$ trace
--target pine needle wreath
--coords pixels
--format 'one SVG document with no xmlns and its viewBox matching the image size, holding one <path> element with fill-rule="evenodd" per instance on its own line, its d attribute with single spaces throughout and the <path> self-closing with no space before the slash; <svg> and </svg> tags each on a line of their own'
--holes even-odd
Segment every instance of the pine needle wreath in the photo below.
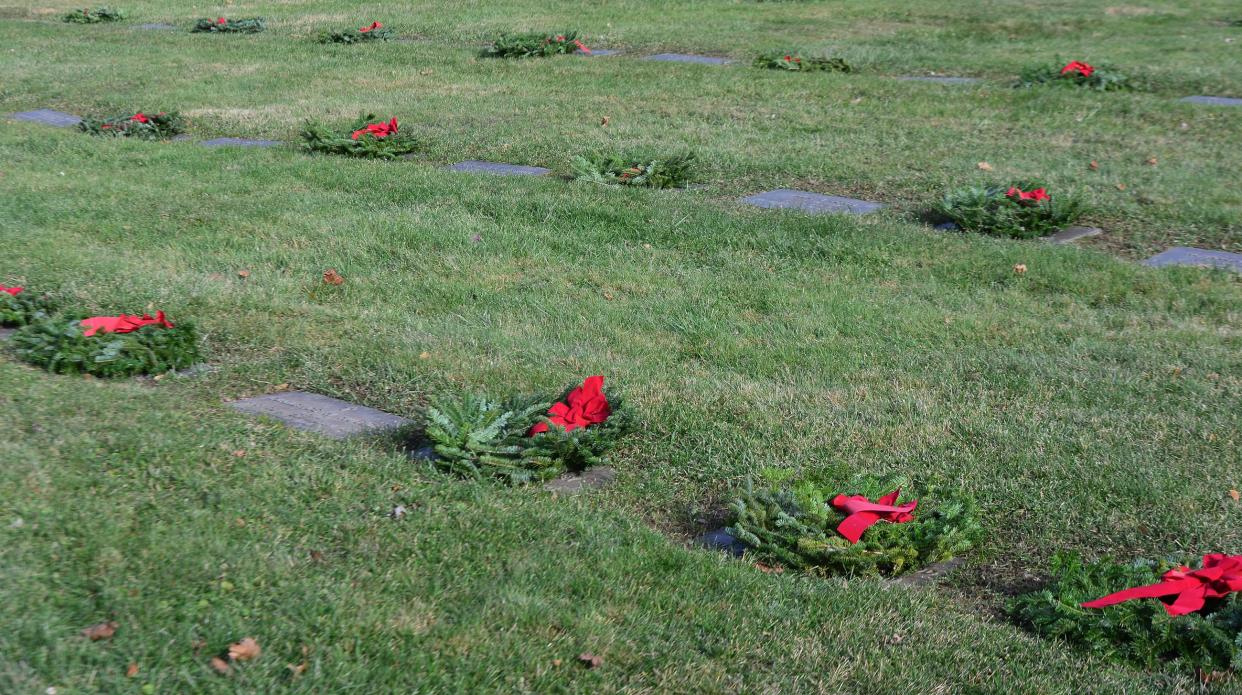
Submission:
<svg viewBox="0 0 1242 695">
<path fill-rule="evenodd" d="M 546 57 L 562 54 L 570 54 L 580 50 L 590 52 L 579 38 L 577 32 L 567 31 L 555 34 L 537 33 L 503 34 L 481 53 L 483 57 L 510 58 Z"/>
<path fill-rule="evenodd" d="M 678 188 L 686 186 L 696 178 L 695 158 L 693 153 L 676 155 L 629 156 L 596 154 L 575 157 L 571 164 L 576 180 L 600 184 L 633 186 L 655 188 Z"/>
<path fill-rule="evenodd" d="M 89 374 L 100 377 L 122 377 L 146 374 L 156 374 L 192 366 L 200 359 L 195 328 L 190 322 L 179 321 L 174 328 L 146 326 L 130 333 L 99 333 L 86 338 L 77 318 L 53 317 L 34 321 L 17 331 L 10 341 L 10 346 L 21 360 L 55 373 L 68 374 Z"/>
<path fill-rule="evenodd" d="M 424 435 L 431 443 L 436 455 L 435 463 L 443 470 L 474 479 L 499 478 L 511 484 L 522 484 L 550 479 L 568 471 L 578 472 L 604 463 L 606 455 L 618 439 L 631 429 L 632 416 L 619 395 L 609 389 L 604 390 L 613 411 L 605 422 L 568 431 L 552 423 L 546 415 L 554 401 L 545 397 L 515 397 L 505 401 L 495 400 L 483 395 L 434 398 L 422 415 L 426 423 Z M 531 435 L 532 427 L 541 422 L 550 424 L 548 431 Z M 565 390 L 560 399 L 564 399 L 575 386 Z"/>
<path fill-rule="evenodd" d="M 940 495 L 931 488 L 917 489 L 906 479 L 860 476 L 847 481 L 817 480 L 782 481 L 782 472 L 768 472 L 769 484 L 758 489 L 749 481 L 730 504 L 731 522 L 727 530 L 748 546 L 748 552 L 780 565 L 822 575 L 897 576 L 959 555 L 972 547 L 982 535 L 975 504 L 970 498 Z M 905 523 L 878 522 L 866 530 L 857 544 L 852 544 L 835 530 L 847 516 L 830 504 L 835 495 L 864 495 L 872 501 L 900 487 L 903 501 L 919 499 L 913 520 Z"/>
<path fill-rule="evenodd" d="M 175 111 L 148 115 L 143 112 L 106 118 L 85 118 L 78 126 L 81 131 L 97 136 L 130 137 L 145 139 L 166 139 L 185 132 L 185 120 Z"/>
<path fill-rule="evenodd" d="M 375 28 L 351 29 L 340 31 L 323 31 L 318 34 L 317 39 L 320 43 L 330 43 L 351 44 L 367 42 L 388 41 L 394 37 L 394 33 L 388 28 L 380 26 Z"/>
<path fill-rule="evenodd" d="M 756 57 L 752 64 L 757 68 L 774 69 L 795 72 L 811 72 L 820 71 L 843 72 L 852 72 L 852 67 L 843 58 L 812 54 L 803 54 L 796 51 L 769 51 Z"/>
<path fill-rule="evenodd" d="M 1023 199 L 1022 195 L 1044 190 L 1043 185 L 1036 182 L 1017 182 L 1009 186 L 995 187 L 967 187 L 950 192 L 935 205 L 934 212 L 952 221 L 964 230 L 998 236 L 1022 239 L 1042 237 L 1052 234 L 1077 221 L 1084 213 L 1084 206 L 1075 196 L 1063 193 L 1048 195 L 1043 199 Z"/>
<path fill-rule="evenodd" d="M 54 308 L 52 300 L 46 295 L 35 295 L 27 289 L 15 295 L 0 291 L 0 327 L 20 327 L 44 318 L 51 314 Z"/>
<path fill-rule="evenodd" d="M 308 121 L 301 132 L 304 149 L 310 152 L 390 160 L 417 150 L 420 144 L 414 135 L 400 130 L 381 137 L 363 131 L 354 139 L 354 134 L 365 130 L 380 120 L 375 114 L 367 114 L 362 116 L 347 129 L 337 130 L 317 122 Z"/>
<path fill-rule="evenodd" d="M 216 19 L 202 18 L 197 20 L 190 32 L 197 33 L 242 33 L 251 34 L 266 31 L 266 18 L 258 17 L 235 19 L 229 19 L 221 17 Z"/>
<path fill-rule="evenodd" d="M 1064 640 L 1081 645 L 1096 654 L 1153 668 L 1168 660 L 1204 672 L 1242 668 L 1242 596 L 1236 593 L 1212 600 L 1201 611 L 1179 616 L 1169 616 L 1160 601 L 1153 599 L 1130 601 L 1103 608 L 1083 608 L 1080 604 L 1132 587 L 1158 583 L 1164 572 L 1180 564 L 1196 567 L 1195 563 L 1141 560 L 1125 564 L 1106 559 L 1086 564 L 1076 554 L 1062 553 L 1054 556 L 1051 562 L 1052 579 L 1045 588 L 1010 599 L 1007 611 L 1018 623 L 1045 637 Z"/>
<path fill-rule="evenodd" d="M 99 7 L 97 8 L 81 8 L 70 11 L 62 17 L 62 21 L 70 23 L 88 24 L 121 21 L 126 17 L 122 11 L 109 7 Z"/>
<path fill-rule="evenodd" d="M 1089 69 L 1082 71 L 1068 69 L 1078 61 L 1068 63 L 1054 64 L 1029 67 L 1023 70 L 1014 87 L 1025 88 L 1043 85 L 1066 87 L 1077 87 L 1100 91 L 1111 91 L 1132 90 L 1138 88 L 1137 82 L 1109 65 L 1082 66 Z"/>
</svg>

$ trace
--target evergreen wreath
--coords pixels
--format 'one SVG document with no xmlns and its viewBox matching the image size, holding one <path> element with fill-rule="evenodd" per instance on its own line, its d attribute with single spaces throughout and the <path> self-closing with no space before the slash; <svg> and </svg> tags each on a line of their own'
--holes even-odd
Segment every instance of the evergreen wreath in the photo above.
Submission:
<svg viewBox="0 0 1242 695">
<path fill-rule="evenodd" d="M 172 329 L 150 324 L 129 333 L 99 333 L 86 338 L 79 319 L 64 317 L 49 317 L 33 321 L 14 334 L 10 341 L 11 347 L 20 359 L 55 373 L 68 374 L 89 374 L 100 377 L 123 377 L 144 374 L 157 374 L 194 365 L 200 358 L 195 328 L 190 322 L 179 321 Z"/>
<path fill-rule="evenodd" d="M 591 52 L 580 39 L 577 32 L 567 31 L 554 34 L 536 32 L 513 34 L 503 34 L 496 39 L 491 46 L 484 49 L 481 55 L 485 57 L 510 58 L 545 57 L 561 54 L 570 54 L 579 50 L 587 53 Z"/>
<path fill-rule="evenodd" d="M 606 420 L 583 427 L 565 428 L 547 414 L 557 406 L 554 401 L 539 396 L 519 396 L 500 402 L 483 395 L 434 398 L 422 415 L 426 423 L 424 435 L 435 451 L 435 464 L 443 470 L 474 479 L 499 478 L 511 484 L 522 484 L 550 479 L 568 471 L 578 472 L 604 463 L 606 454 L 631 428 L 631 415 L 620 396 L 609 388 L 604 393 L 611 411 Z M 563 403 L 578 386 L 567 388 L 559 401 Z"/>
<path fill-rule="evenodd" d="M 93 135 L 119 137 L 132 137 L 144 139 L 166 139 L 185 132 L 185 120 L 175 111 L 158 113 L 151 116 L 140 111 L 131 115 L 122 115 L 109 118 L 97 118 L 89 117 L 82 120 L 78 126 L 80 130 Z"/>
<path fill-rule="evenodd" d="M 235 19 L 229 19 L 222 16 L 216 19 L 204 18 L 199 18 L 191 29 L 191 33 L 242 33 L 251 34 L 266 31 L 266 18 L 258 17 Z"/>
<path fill-rule="evenodd" d="M 54 306 L 50 298 L 46 295 L 37 296 L 28 290 L 24 290 L 15 294 L 4 291 L 0 287 L 0 327 L 19 327 L 24 326 L 34 321 L 45 318 L 52 313 Z"/>
<path fill-rule="evenodd" d="M 326 30 L 319 33 L 317 39 L 321 43 L 335 43 L 350 44 L 366 42 L 391 40 L 394 36 L 393 32 L 378 22 L 374 22 L 370 26 L 357 29 L 350 29 L 339 31 L 330 31 Z"/>
<path fill-rule="evenodd" d="M 109 7 L 99 7 L 97 8 L 81 8 L 70 11 L 62 17 L 62 21 L 69 23 L 87 24 L 120 21 L 126 17 L 122 11 Z"/>
<path fill-rule="evenodd" d="M 852 72 L 852 67 L 843 58 L 812 54 L 803 54 L 796 51 L 770 51 L 758 55 L 753 62 L 754 67 L 769 69 L 775 69 L 794 72 L 830 71 L 835 72 Z"/>
<path fill-rule="evenodd" d="M 1242 596 L 1236 593 L 1210 600 L 1200 611 L 1178 616 L 1168 615 L 1162 603 L 1155 599 L 1132 600 L 1103 608 L 1084 608 L 1080 604 L 1132 587 L 1157 583 L 1164 572 L 1184 563 L 1169 561 L 1140 560 L 1125 564 L 1105 558 L 1088 564 L 1074 553 L 1059 553 L 1051 559 L 1051 580 L 1045 588 L 1010 599 L 1007 611 L 1018 623 L 1043 636 L 1077 643 L 1095 654 L 1153 668 L 1168 660 L 1206 673 L 1218 670 L 1236 670 L 1242 667 Z"/>
<path fill-rule="evenodd" d="M 415 151 L 420 144 L 414 135 L 399 130 L 395 117 L 388 122 L 380 121 L 375 114 L 365 114 L 345 130 L 337 130 L 316 122 L 308 121 L 301 132 L 304 148 L 310 152 L 390 160 Z"/>
<path fill-rule="evenodd" d="M 1109 65 L 1092 65 L 1079 61 L 1071 61 L 1063 64 L 1052 64 L 1029 67 L 1023 70 L 1014 86 L 1024 88 L 1045 85 L 1068 87 L 1077 87 L 1101 91 L 1115 91 L 1135 89 L 1137 84 L 1132 79 Z"/>
<path fill-rule="evenodd" d="M 747 552 L 773 563 L 819 575 L 897 576 L 959 555 L 976 545 L 982 534 L 974 501 L 966 497 L 936 494 L 940 491 L 929 487 L 919 490 L 906 479 L 857 476 L 845 482 L 813 478 L 786 480 L 788 472 L 768 471 L 766 487 L 756 488 L 750 480 L 730 504 L 730 524 L 726 530 L 749 547 Z M 900 502 L 919 499 L 911 520 L 901 524 L 880 521 L 867 528 L 857 543 L 852 543 L 836 530 L 848 515 L 831 505 L 836 495 L 861 495 L 873 500 L 901 489 Z"/>
<path fill-rule="evenodd" d="M 1084 213 L 1084 206 L 1076 197 L 1062 193 L 1050 196 L 1041 184 L 1034 182 L 1018 182 L 1006 187 L 965 187 L 946 194 L 935 206 L 934 212 L 951 220 L 964 230 L 1011 238 L 1026 239 L 1047 236 L 1077 221 Z"/>
<path fill-rule="evenodd" d="M 633 186 L 655 188 L 678 188 L 686 186 L 696 178 L 695 157 L 693 153 L 674 155 L 625 156 L 613 154 L 596 154 L 575 157 L 571 164 L 576 180 L 600 184 Z"/>
</svg>

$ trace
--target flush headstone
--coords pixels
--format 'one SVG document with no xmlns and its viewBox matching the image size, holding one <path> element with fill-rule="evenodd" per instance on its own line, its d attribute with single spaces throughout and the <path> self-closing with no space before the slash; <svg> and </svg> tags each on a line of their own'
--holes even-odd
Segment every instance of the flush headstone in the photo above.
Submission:
<svg viewBox="0 0 1242 695">
<path fill-rule="evenodd" d="M 489 162 L 477 160 L 468 160 L 451 165 L 448 169 L 453 171 L 473 173 L 483 173 L 506 176 L 529 175 L 538 176 L 548 174 L 550 170 L 542 167 L 528 166 Z"/>
<path fill-rule="evenodd" d="M 580 50 L 575 52 L 575 55 L 582 57 L 603 57 L 616 55 L 619 51 L 607 49 L 592 49 L 588 52 L 584 52 Z"/>
<path fill-rule="evenodd" d="M 908 81 L 915 81 L 928 82 L 949 85 L 955 85 L 974 84 L 982 81 L 977 78 L 946 76 L 904 76 L 897 79 Z"/>
<path fill-rule="evenodd" d="M 254 147 L 263 148 L 279 146 L 282 141 L 263 139 L 253 139 L 230 137 L 224 137 L 203 141 L 200 144 L 207 147 Z"/>
<path fill-rule="evenodd" d="M 1227 106 L 1242 106 L 1242 98 L 1211 96 L 1206 96 L 1200 95 L 1186 97 L 1181 99 L 1182 102 L 1208 105 Z"/>
<path fill-rule="evenodd" d="M 17 120 L 35 122 L 56 127 L 71 127 L 80 124 L 82 119 L 75 115 L 50 109 L 37 109 L 32 111 L 13 113 L 10 117 Z"/>
<path fill-rule="evenodd" d="M 1176 265 L 1199 266 L 1207 266 L 1221 268 L 1237 272 L 1242 272 L 1242 254 L 1188 247 L 1174 247 L 1144 261 L 1145 265 L 1157 267 Z"/>
<path fill-rule="evenodd" d="M 1071 226 L 1057 232 L 1044 238 L 1051 243 L 1063 244 L 1072 242 L 1082 238 L 1096 236 L 1102 233 L 1102 229 L 1095 227 Z"/>
<path fill-rule="evenodd" d="M 362 433 L 395 428 L 407 424 L 409 420 L 382 411 L 314 393 L 290 391 L 244 399 L 229 403 L 232 408 L 247 414 L 268 416 L 281 421 L 293 428 L 317 433 L 336 439 L 343 439 Z"/>
<path fill-rule="evenodd" d="M 135 27 L 136 29 L 145 30 L 173 30 L 177 28 L 174 25 L 166 23 L 143 23 L 145 24 L 140 24 Z"/>
<path fill-rule="evenodd" d="M 779 189 L 744 197 L 741 202 L 765 208 L 774 208 L 795 209 L 814 214 L 840 213 L 855 214 L 865 214 L 874 212 L 884 208 L 882 204 L 861 200 L 788 189 Z"/>
<path fill-rule="evenodd" d="M 730 62 L 728 59 L 716 57 L 686 54 L 666 53 L 647 56 L 646 60 L 669 62 L 675 62 L 716 65 L 724 65 Z"/>
<path fill-rule="evenodd" d="M 746 544 L 735 537 L 724 528 L 719 528 L 703 534 L 696 539 L 696 544 L 705 548 L 723 551 L 735 556 L 741 556 L 747 548 Z"/>
</svg>

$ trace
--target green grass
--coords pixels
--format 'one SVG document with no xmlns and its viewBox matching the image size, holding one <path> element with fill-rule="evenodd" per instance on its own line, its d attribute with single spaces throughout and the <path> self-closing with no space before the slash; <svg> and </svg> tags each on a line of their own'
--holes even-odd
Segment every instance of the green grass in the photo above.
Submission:
<svg viewBox="0 0 1242 695">
<path fill-rule="evenodd" d="M 1194 674 L 1113 665 L 1027 634 L 995 616 L 1006 592 L 1041 571 L 1056 550 L 1122 556 L 1242 549 L 1242 509 L 1226 493 L 1242 486 L 1242 283 L 1222 271 L 1145 269 L 1131 260 L 1176 243 L 1239 251 L 1242 111 L 1177 103 L 1187 93 L 1242 95 L 1228 3 L 927 5 L 890 2 L 630 2 L 559 6 L 523 0 L 386 10 L 358 2 L 244 3 L 221 11 L 180 1 L 127 3 L 127 23 L 75 27 L 26 2 L 0 17 L 0 113 L 49 106 L 84 114 L 179 108 L 195 136 L 276 136 L 292 143 L 276 150 L 207 150 L 194 144 L 100 139 L 26 123 L 0 122 L 0 283 L 52 290 L 89 312 L 164 310 L 197 323 L 214 372 L 194 378 L 107 381 L 54 376 L 0 358 L 0 692 L 124 692 L 467 692 L 1081 692 L 1084 672 L 1097 692 L 1194 692 Z M 593 372 L 624 391 L 640 425 L 616 453 L 617 483 L 577 498 L 456 480 L 405 460 L 380 440 L 335 442 L 236 414 L 223 402 L 288 384 L 405 414 L 445 390 L 551 391 Z M 766 466 L 803 472 L 905 474 L 975 496 L 985 513 L 986 541 L 949 585 L 919 589 L 771 574 L 685 544 L 723 510 L 730 488 Z M 1093 250 L 932 232 L 914 219 L 951 186 L 1034 177 L 1082 194 L 1107 233 Z M 574 153 L 620 149 L 696 151 L 708 186 L 688 191 L 621 190 L 548 179 L 476 177 L 439 167 L 469 157 L 550 166 L 567 175 Z M 421 161 L 376 162 L 300 154 L 292 144 L 304 118 L 346 122 L 364 110 L 396 117 L 429 145 Z M 790 42 L 843 54 L 859 72 L 812 75 L 642 62 L 635 55 L 667 49 L 748 57 Z M 1154 91 L 1127 93 L 1008 89 L 1021 67 L 1060 56 L 1106 61 L 1149 77 Z M 496 32 L 565 26 L 632 55 L 515 62 L 476 59 L 480 43 Z M 737 196 L 779 186 L 888 201 L 892 208 L 870 217 L 813 217 L 737 206 Z M 269 17 L 269 31 L 252 37 L 133 31 L 132 24 L 219 15 Z M 419 41 L 359 46 L 320 46 L 315 30 L 378 21 Z M 226 679 L 206 667 L 210 656 L 250 635 L 265 653 Z M 954 88 L 893 80 L 930 71 L 987 77 L 985 86 Z M 112 641 L 89 643 L 76 632 L 108 618 L 121 624 Z M 331 266 L 347 281 L 327 292 L 319 278 Z M 584 650 L 605 658 L 593 671 L 574 661 Z M 307 672 L 288 677 L 307 645 Z"/>
</svg>

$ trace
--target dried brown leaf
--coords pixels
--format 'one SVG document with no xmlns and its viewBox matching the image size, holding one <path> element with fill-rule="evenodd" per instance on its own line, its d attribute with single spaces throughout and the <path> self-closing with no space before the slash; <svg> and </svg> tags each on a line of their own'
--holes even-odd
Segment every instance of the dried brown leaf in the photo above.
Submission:
<svg viewBox="0 0 1242 695">
<path fill-rule="evenodd" d="M 323 272 L 323 279 L 325 283 L 336 286 L 342 285 L 345 281 L 344 277 L 339 274 L 335 269 L 329 268 Z"/>
<path fill-rule="evenodd" d="M 119 624 L 115 621 L 108 621 L 90 626 L 82 630 L 80 634 L 92 641 L 97 641 L 112 638 Z"/>
<path fill-rule="evenodd" d="M 1236 502 L 1242 501 L 1242 494 L 1236 489 L 1229 489 L 1229 496 Z"/>
<path fill-rule="evenodd" d="M 578 656 L 578 660 L 589 669 L 597 668 L 603 664 L 603 658 L 589 652 L 584 652 Z"/>
<path fill-rule="evenodd" d="M 1089 163 L 1089 168 L 1094 171 L 1099 169 L 1099 165 L 1097 161 L 1093 160 Z"/>
<path fill-rule="evenodd" d="M 1028 269 L 1025 264 L 1015 264 L 1013 267 L 1013 272 L 1016 274 L 1021 275 L 1026 273 Z"/>
<path fill-rule="evenodd" d="M 980 161 L 982 162 L 977 163 L 977 169 L 984 171 L 993 171 L 993 166 L 989 163 L 985 161 Z"/>
<path fill-rule="evenodd" d="M 244 270 L 239 270 L 237 274 L 239 278 L 245 279 L 250 276 L 250 271 L 243 269 Z"/>
<path fill-rule="evenodd" d="M 137 663 L 131 662 L 128 666 L 126 670 L 126 677 L 131 678 L 135 677 L 139 672 L 139 667 Z"/>
<path fill-rule="evenodd" d="M 209 664 L 213 670 L 223 675 L 227 675 L 231 673 L 231 667 L 224 659 L 218 656 L 214 656 L 210 661 Z"/>
<path fill-rule="evenodd" d="M 247 637 L 239 641 L 230 645 L 228 651 L 230 661 L 247 661 L 258 657 L 261 653 L 261 649 L 255 638 Z"/>
</svg>

